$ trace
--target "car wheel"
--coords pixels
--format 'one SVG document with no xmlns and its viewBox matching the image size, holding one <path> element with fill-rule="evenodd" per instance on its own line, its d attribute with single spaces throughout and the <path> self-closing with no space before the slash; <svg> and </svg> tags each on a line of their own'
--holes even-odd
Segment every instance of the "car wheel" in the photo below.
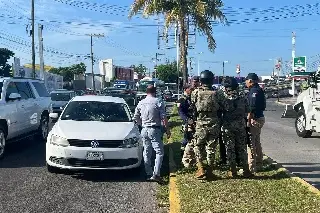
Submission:
<svg viewBox="0 0 320 213">
<path fill-rule="evenodd" d="M 40 140 L 46 140 L 49 132 L 49 117 L 45 115 L 43 115 L 41 116 L 40 125 L 38 131 L 38 135 Z"/>
<path fill-rule="evenodd" d="M 46 164 L 47 170 L 50 174 L 51 173 L 56 174 L 60 172 L 60 169 L 56 167 L 51 166 L 48 164 Z"/>
<path fill-rule="evenodd" d="M 295 121 L 295 124 L 296 132 L 299 137 L 306 138 L 310 137 L 312 135 L 312 131 L 308 130 L 306 130 L 306 116 L 304 110 L 302 109 L 297 113 L 297 117 Z"/>
<path fill-rule="evenodd" d="M 3 158 L 5 153 L 6 139 L 6 134 L 3 127 L 0 126 L 0 159 L 2 159 Z"/>
</svg>

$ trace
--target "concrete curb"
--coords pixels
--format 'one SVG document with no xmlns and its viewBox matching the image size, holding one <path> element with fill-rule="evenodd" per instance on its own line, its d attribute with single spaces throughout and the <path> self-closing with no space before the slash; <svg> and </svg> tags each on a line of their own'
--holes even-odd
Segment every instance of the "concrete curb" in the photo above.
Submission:
<svg viewBox="0 0 320 213">
<path fill-rule="evenodd" d="M 308 188 L 308 190 L 312 192 L 318 196 L 320 196 L 320 191 L 316 188 L 301 178 L 295 175 L 285 168 L 279 163 L 278 163 L 268 156 L 266 155 L 264 155 L 264 158 L 266 158 L 266 161 L 271 164 L 275 166 L 278 170 L 285 172 L 290 178 L 300 183 Z"/>
<path fill-rule="evenodd" d="M 171 147 L 169 147 L 169 189 L 169 212 L 172 213 L 179 213 L 181 212 L 181 208 L 180 201 L 179 192 L 177 184 L 176 171 L 176 165 L 174 159 L 173 151 Z M 168 143 L 172 143 L 171 139 Z"/>
</svg>

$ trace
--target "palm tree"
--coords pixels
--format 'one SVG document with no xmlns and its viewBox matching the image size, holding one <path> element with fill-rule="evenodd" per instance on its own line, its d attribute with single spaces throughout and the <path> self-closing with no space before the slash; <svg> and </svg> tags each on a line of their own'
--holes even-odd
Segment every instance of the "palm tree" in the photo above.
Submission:
<svg viewBox="0 0 320 213">
<path fill-rule="evenodd" d="M 213 21 L 219 21 L 222 23 L 227 24 L 226 18 L 221 9 L 223 5 L 222 0 L 134 0 L 129 14 L 129 18 L 137 14 L 142 11 L 143 17 L 148 17 L 154 15 L 164 15 L 165 37 L 167 36 L 168 29 L 178 23 L 180 45 L 179 49 L 180 55 L 180 68 L 183 75 L 183 80 L 186 84 L 188 75 L 187 70 L 188 41 L 188 24 L 193 23 L 200 34 L 206 36 L 209 50 L 213 52 L 216 48 L 216 42 L 213 36 L 213 26 L 212 28 Z"/>
</svg>

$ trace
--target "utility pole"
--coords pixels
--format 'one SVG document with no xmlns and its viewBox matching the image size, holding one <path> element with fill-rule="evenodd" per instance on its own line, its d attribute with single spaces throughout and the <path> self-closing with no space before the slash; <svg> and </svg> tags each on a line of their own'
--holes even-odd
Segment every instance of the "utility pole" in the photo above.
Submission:
<svg viewBox="0 0 320 213">
<path fill-rule="evenodd" d="M 33 0 L 31 0 L 31 15 L 32 27 L 31 31 L 32 35 L 32 70 L 33 78 L 37 77 L 36 76 L 35 69 L 35 25 L 34 27 L 35 23 L 35 14 L 34 9 L 35 1 Z"/>
<path fill-rule="evenodd" d="M 292 72 L 294 72 L 294 60 L 296 53 L 295 55 L 296 49 L 295 51 L 296 47 L 296 33 L 294 32 L 292 32 Z M 292 94 L 294 98 L 295 96 L 295 84 L 294 77 L 292 77 Z"/>
<path fill-rule="evenodd" d="M 42 36 L 43 26 L 44 25 L 40 24 L 38 26 L 38 30 L 39 46 L 39 51 L 40 67 L 40 78 L 41 80 L 45 80 L 44 75 L 44 65 L 43 48 L 43 38 Z"/>
<path fill-rule="evenodd" d="M 178 94 L 178 100 L 180 97 L 180 93 L 179 89 L 180 91 L 179 84 L 180 84 L 179 79 L 179 67 L 180 69 L 179 62 L 179 36 L 178 23 L 177 21 L 175 28 L 175 38 L 176 48 L 176 52 L 177 56 L 176 54 L 177 71 L 178 80 L 177 84 Z"/>
<path fill-rule="evenodd" d="M 91 46 L 91 65 L 92 77 L 93 91 L 96 92 L 95 81 L 94 66 L 93 48 L 93 37 L 99 37 L 97 38 L 104 37 L 104 35 L 102 34 L 87 34 L 85 35 L 90 36 Z"/>
<path fill-rule="evenodd" d="M 277 80 L 277 84 L 278 96 L 277 94 L 278 103 L 280 101 L 279 86 L 279 81 L 280 77 L 279 79 L 281 68 L 282 57 L 281 59 L 280 57 L 277 61 L 277 67 L 278 73 Z"/>
</svg>

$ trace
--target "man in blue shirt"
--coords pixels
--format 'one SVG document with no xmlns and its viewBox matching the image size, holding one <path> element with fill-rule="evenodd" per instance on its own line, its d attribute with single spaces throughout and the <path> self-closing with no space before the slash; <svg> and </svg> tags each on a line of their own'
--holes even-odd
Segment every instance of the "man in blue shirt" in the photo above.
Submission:
<svg viewBox="0 0 320 213">
<path fill-rule="evenodd" d="M 258 84 L 259 79 L 256 73 L 249 73 L 246 79 L 246 85 L 249 89 L 248 97 L 249 107 L 249 112 L 247 117 L 248 121 L 248 126 L 250 127 L 251 139 L 252 146 L 251 147 L 252 160 L 250 165 L 252 172 L 256 172 L 258 170 L 262 168 L 263 155 L 261 143 L 260 138 L 261 130 L 265 122 L 264 111 L 266 107 L 266 101 L 264 92 Z"/>
</svg>

